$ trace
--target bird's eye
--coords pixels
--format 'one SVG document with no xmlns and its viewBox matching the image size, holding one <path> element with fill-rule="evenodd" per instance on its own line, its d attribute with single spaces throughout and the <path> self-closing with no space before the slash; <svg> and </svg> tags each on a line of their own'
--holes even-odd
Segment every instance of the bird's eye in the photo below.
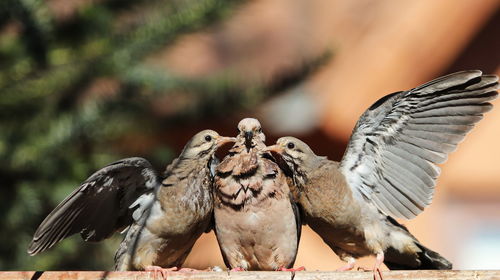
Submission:
<svg viewBox="0 0 500 280">
<path fill-rule="evenodd" d="M 290 142 L 287 144 L 287 148 L 290 149 L 294 149 L 295 147 L 294 143 Z"/>
<path fill-rule="evenodd" d="M 257 131 L 258 133 L 262 133 L 262 128 L 259 127 Z"/>
<path fill-rule="evenodd" d="M 205 138 L 206 141 L 209 142 L 213 139 L 212 138 L 210 135 L 206 135 Z"/>
</svg>

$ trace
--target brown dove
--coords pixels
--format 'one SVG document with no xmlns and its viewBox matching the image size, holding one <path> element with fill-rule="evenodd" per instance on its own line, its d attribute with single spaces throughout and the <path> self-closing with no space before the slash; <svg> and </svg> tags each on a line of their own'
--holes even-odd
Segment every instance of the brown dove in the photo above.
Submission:
<svg viewBox="0 0 500 280">
<path fill-rule="evenodd" d="M 214 201 L 215 232 L 226 266 L 235 270 L 285 270 L 292 267 L 296 257 L 301 227 L 296 205 L 292 203 L 289 189 L 286 178 L 275 163 L 260 153 L 265 146 L 265 138 L 258 120 L 251 118 L 244 118 L 238 125 L 239 133 L 235 144 L 221 163 L 217 166 L 215 174 Z"/>
<path fill-rule="evenodd" d="M 181 266 L 198 238 L 203 232 L 211 230 L 213 210 L 212 180 L 215 149 L 235 138 L 220 137 L 216 131 L 204 130 L 195 135 L 186 145 L 179 157 L 169 165 L 161 178 L 157 174 L 148 161 L 142 158 L 127 158 L 113 163 L 99 170 L 92 175 L 54 209 L 39 226 L 28 249 L 29 255 L 34 255 L 51 247 L 61 240 L 78 232 L 85 241 L 101 241 L 117 231 L 127 228 L 128 230 L 115 256 L 115 270 L 157 270 L 161 267 Z"/>
<path fill-rule="evenodd" d="M 275 145 L 267 148 L 275 157 L 279 164 L 292 179 L 296 198 L 304 213 L 304 220 L 347 265 L 341 269 L 353 269 L 356 258 L 368 255 L 376 255 L 375 271 L 383 262 L 391 269 L 451 269 L 452 264 L 437 253 L 425 247 L 402 225 L 393 218 L 412 219 L 431 203 L 437 178 L 441 170 L 436 165 L 444 162 L 448 155 L 492 106 L 489 102 L 497 97 L 498 76 L 484 75 L 479 71 L 464 71 L 439 78 L 408 91 L 397 92 L 384 97 L 377 101 L 362 115 L 355 128 L 341 162 L 335 162 L 316 155 L 304 142 L 292 137 L 281 137 Z"/>
</svg>

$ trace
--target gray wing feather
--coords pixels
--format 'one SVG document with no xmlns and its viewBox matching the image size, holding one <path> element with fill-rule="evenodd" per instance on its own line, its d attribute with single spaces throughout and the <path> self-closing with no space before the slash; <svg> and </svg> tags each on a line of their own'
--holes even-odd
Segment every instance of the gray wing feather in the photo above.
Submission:
<svg viewBox="0 0 500 280">
<path fill-rule="evenodd" d="M 408 123 L 415 124 L 420 124 L 425 125 L 431 127 L 431 126 L 440 124 L 447 125 L 467 125 L 470 123 L 475 123 L 479 121 L 483 118 L 482 115 L 478 115 L 474 116 L 446 116 L 438 118 L 433 117 L 425 118 L 415 118 L 415 117 L 409 120 Z"/>
<path fill-rule="evenodd" d="M 340 164 L 340 168 L 358 199 L 371 203 L 384 213 L 396 217 L 409 219 L 418 215 L 432 201 L 436 180 L 441 170 L 437 165 L 446 161 L 448 154 L 455 150 L 457 145 L 492 106 L 489 102 L 497 97 L 498 77 L 491 75 L 484 75 L 479 71 L 464 71 L 438 78 L 408 91 L 394 93 L 382 98 L 371 106 L 361 117 L 354 130 L 345 154 Z"/>
<path fill-rule="evenodd" d="M 45 219 L 38 228 L 28 249 L 29 255 L 34 255 L 51 247 L 61 240 L 76 233 L 80 233 L 84 241 L 99 241 L 108 237 L 116 231 L 129 225 L 132 221 L 132 214 L 136 207 L 141 207 L 134 201 L 141 201 L 141 196 L 151 193 L 158 184 L 158 178 L 150 163 L 142 158 L 126 158 L 111 164 L 99 170 L 92 175 L 58 205 Z"/>
</svg>

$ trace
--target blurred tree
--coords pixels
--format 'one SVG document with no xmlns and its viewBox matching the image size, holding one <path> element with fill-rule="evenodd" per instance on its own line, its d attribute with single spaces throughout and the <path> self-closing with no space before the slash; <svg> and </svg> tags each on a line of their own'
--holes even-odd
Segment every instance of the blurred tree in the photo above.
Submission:
<svg viewBox="0 0 500 280">
<path fill-rule="evenodd" d="M 0 270 L 100 270 L 113 268 L 113 255 L 121 238 L 118 234 L 111 241 L 94 244 L 85 243 L 77 235 L 62 242 L 53 248 L 35 257 L 29 257 L 25 251 L 36 228 L 46 215 L 81 182 L 97 169 L 128 154 L 124 150 L 130 135 L 153 136 L 169 123 L 188 122 L 229 113 L 219 108 L 246 108 L 260 101 L 264 93 L 280 91 L 300 81 L 325 61 L 326 56 L 304 64 L 294 72 L 285 74 L 268 85 L 244 86 L 228 73 L 218 73 L 202 79 L 187 79 L 150 66 L 145 61 L 148 56 L 167 46 L 182 34 L 204 29 L 226 17 L 242 1 L 204 0 L 173 1 L 163 0 L 138 1 L 119 0 L 84 1 L 69 17 L 58 17 L 50 3 L 64 1 L 20 0 L 5 0 L 0 3 L 0 174 L 2 185 L 0 207 L 3 225 L 0 230 Z M 133 156 L 147 157 L 160 171 L 174 154 L 169 147 L 158 145 Z M 159 96 L 163 99 L 168 98 L 170 110 L 168 116 L 155 114 L 151 107 Z"/>
<path fill-rule="evenodd" d="M 120 152 L 111 145 L 127 134 L 150 134 L 161 127 L 162 120 L 153 116 L 149 109 L 155 94 L 166 94 L 173 89 L 187 88 L 192 96 L 218 92 L 227 86 L 225 81 L 185 81 L 150 68 L 143 63 L 145 57 L 171 42 L 181 34 L 203 28 L 228 14 L 236 2 L 211 0 L 203 1 L 89 1 L 70 18 L 60 21 L 54 19 L 45 1 L 31 0 L 7 0 L 0 3 L 0 121 L 1 125 L 0 146 L 0 175 L 2 179 L 2 192 L 0 203 L 3 224 L 0 237 L 4 241 L 0 247 L 0 270 L 13 269 L 111 269 L 113 260 L 112 256 L 120 237 L 104 245 L 83 244 L 79 237 L 70 238 L 47 252 L 32 258 L 27 255 L 26 248 L 32 234 L 45 215 L 83 180 L 95 170 L 120 157 Z M 88 90 L 103 78 L 115 85 L 111 91 L 112 97 L 101 96 L 103 89 Z M 168 147 L 159 147 L 165 151 L 160 161 L 153 155 L 141 155 L 164 165 L 171 156 Z M 219 100 L 204 98 L 203 106 L 217 106 Z M 200 112 L 195 118 L 203 117 Z"/>
</svg>

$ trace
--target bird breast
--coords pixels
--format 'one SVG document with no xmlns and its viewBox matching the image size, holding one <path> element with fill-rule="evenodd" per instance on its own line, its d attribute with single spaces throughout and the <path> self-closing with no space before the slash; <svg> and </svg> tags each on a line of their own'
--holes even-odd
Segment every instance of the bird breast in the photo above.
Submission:
<svg viewBox="0 0 500 280">
<path fill-rule="evenodd" d="M 235 154 L 234 156 L 226 157 L 218 167 L 216 171 L 215 183 L 216 205 L 221 204 L 229 205 L 235 208 L 240 208 L 248 204 L 255 204 L 269 197 L 274 198 L 281 197 L 285 194 L 282 189 L 276 185 L 276 179 L 279 173 L 278 166 L 273 162 L 264 158 L 259 158 L 255 152 Z"/>
</svg>

